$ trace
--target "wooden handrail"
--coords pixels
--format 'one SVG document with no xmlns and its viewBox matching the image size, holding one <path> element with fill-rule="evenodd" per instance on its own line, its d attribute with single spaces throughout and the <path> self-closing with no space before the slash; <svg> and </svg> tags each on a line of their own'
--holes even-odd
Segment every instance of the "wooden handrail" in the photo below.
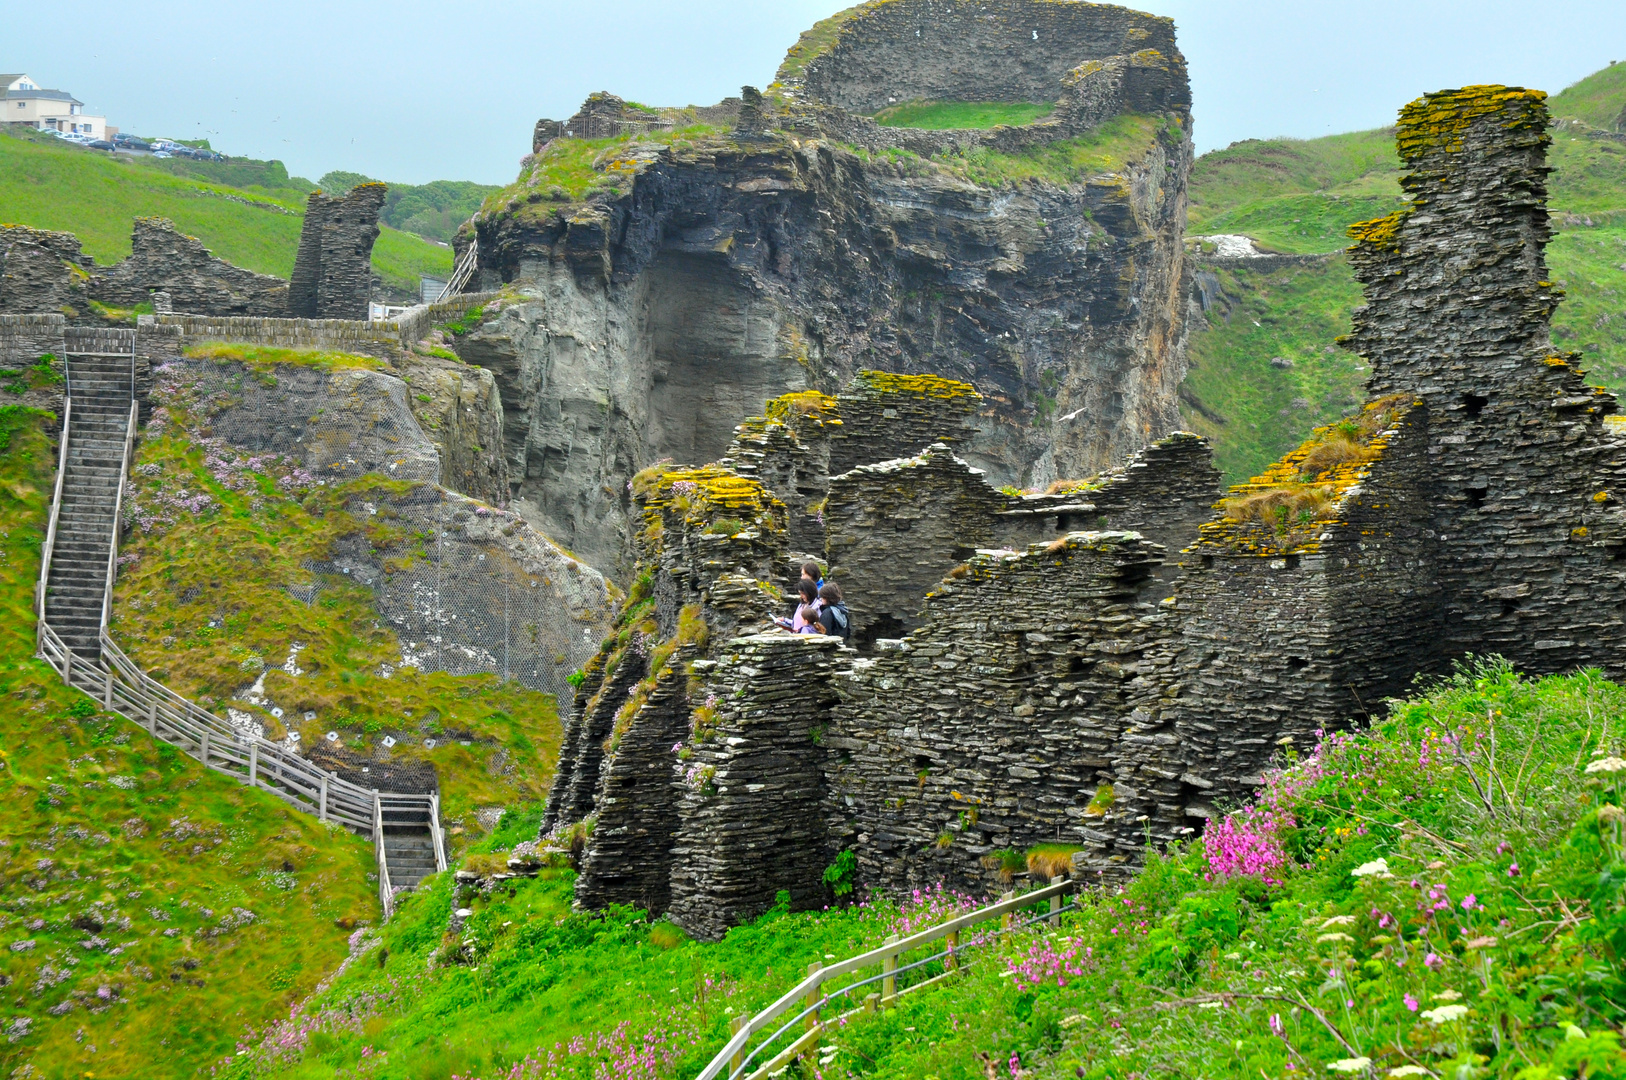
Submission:
<svg viewBox="0 0 1626 1080">
<path fill-rule="evenodd" d="M 454 272 L 434 302 L 439 303 L 458 293 L 467 283 L 471 277 L 476 265 L 478 256 L 478 236 L 472 239 L 469 247 L 454 267 Z"/>
<path fill-rule="evenodd" d="M 1050 884 L 1022 895 L 1003 899 L 991 905 L 959 916 L 927 929 L 814 971 L 768 1006 L 741 1025 L 728 1042 L 698 1075 L 696 1080 L 715 1080 L 720 1076 L 729 1076 L 730 1060 L 744 1052 L 753 1035 L 767 1029 L 773 1021 L 816 992 L 828 981 L 863 968 L 880 965 L 914 949 L 984 921 L 1002 916 L 1078 888 L 1078 882 L 1065 880 Z M 774 1062 L 786 1054 L 788 1050 L 776 1055 Z"/>
<path fill-rule="evenodd" d="M 132 367 L 132 399 L 115 500 L 100 626 L 101 632 L 105 634 L 109 621 L 112 591 L 115 583 L 119 541 L 121 532 L 122 498 L 130 469 L 138 417 L 139 404 L 134 398 L 133 373 Z"/>
<path fill-rule="evenodd" d="M 65 393 L 65 401 L 59 453 L 59 465 L 54 488 L 47 532 L 42 551 L 42 565 L 36 600 L 37 626 L 43 626 L 45 622 L 46 595 L 55 540 L 59 522 L 66 469 L 72 406 L 72 398 Z"/>
<path fill-rule="evenodd" d="M 388 869 L 382 814 L 382 801 L 376 788 L 373 792 L 374 806 L 374 830 L 379 880 L 379 894 L 385 921 L 391 917 L 393 908 L 393 894 Z"/>
</svg>

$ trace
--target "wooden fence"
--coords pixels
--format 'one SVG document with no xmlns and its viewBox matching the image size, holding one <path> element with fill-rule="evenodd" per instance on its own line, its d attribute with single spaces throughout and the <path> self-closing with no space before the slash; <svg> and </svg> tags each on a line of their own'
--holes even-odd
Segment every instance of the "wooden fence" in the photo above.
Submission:
<svg viewBox="0 0 1626 1080">
<path fill-rule="evenodd" d="M 751 1017 L 734 1019 L 731 1039 L 698 1075 L 697 1080 L 758 1080 L 789 1065 L 796 1057 L 810 1057 L 830 1025 L 858 1014 L 892 1007 L 900 997 L 952 977 L 968 964 L 962 959 L 963 948 L 982 942 L 960 943 L 963 930 L 996 918 L 1003 920 L 999 933 L 1015 928 L 1018 911 L 1048 901 L 1048 911 L 1029 922 L 1056 920 L 1063 909 L 1062 896 L 1079 889 L 1077 882 L 1054 877 L 1048 885 L 1019 896 L 1009 892 L 997 902 L 901 939 L 894 936 L 877 948 L 827 966 L 814 961 L 804 979 L 765 1009 Z M 897 984 L 899 975 L 922 968 L 941 963 L 942 972 L 899 990 Z M 829 990 L 825 984 L 868 968 L 879 968 L 879 973 Z M 900 964 L 909 953 L 943 939 L 947 945 L 942 951 Z M 800 1025 L 801 1033 L 759 1066 L 752 1063 Z M 753 1041 L 781 1017 L 798 1007 L 802 1008 L 750 1049 Z M 838 997 L 851 1007 L 827 1019 L 822 1015 Z M 878 983 L 880 988 L 858 999 L 855 992 Z"/>
<path fill-rule="evenodd" d="M 395 806 L 421 806 L 428 811 L 438 870 L 446 867 L 437 795 L 393 794 L 386 796 L 340 778 L 280 744 L 240 730 L 146 675 L 113 641 L 106 628 L 116 573 L 123 485 L 132 461 L 138 404 L 132 402 L 113 523 L 99 640 L 101 655 L 97 659 L 74 654 L 44 618 L 44 597 L 59 516 L 72 406 L 71 398 L 63 413 L 62 452 L 38 588 L 38 653 L 68 684 L 96 698 L 104 709 L 121 715 L 210 768 L 251 787 L 267 791 L 300 810 L 375 838 L 378 850 L 380 892 L 386 919 L 393 909 L 383 842 L 382 801 L 386 797 Z"/>
</svg>

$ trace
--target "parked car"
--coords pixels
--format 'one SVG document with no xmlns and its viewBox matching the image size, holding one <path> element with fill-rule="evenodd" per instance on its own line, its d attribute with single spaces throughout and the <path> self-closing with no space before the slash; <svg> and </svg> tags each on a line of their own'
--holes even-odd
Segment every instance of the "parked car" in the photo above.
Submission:
<svg viewBox="0 0 1626 1080">
<path fill-rule="evenodd" d="M 156 158 L 170 159 L 173 155 L 167 151 L 159 150 L 153 152 L 151 156 Z"/>
<path fill-rule="evenodd" d="M 117 149 L 116 144 L 111 141 L 102 139 L 88 141 L 85 145 L 89 148 L 108 151 Z"/>
<path fill-rule="evenodd" d="M 149 151 L 154 148 L 149 143 L 130 135 L 120 134 L 114 136 L 112 141 L 118 148 L 128 150 Z"/>
</svg>

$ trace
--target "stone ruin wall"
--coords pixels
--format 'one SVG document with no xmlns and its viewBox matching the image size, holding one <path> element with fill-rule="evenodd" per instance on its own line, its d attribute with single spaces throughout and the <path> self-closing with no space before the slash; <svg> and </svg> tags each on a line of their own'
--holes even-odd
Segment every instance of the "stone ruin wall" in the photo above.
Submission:
<svg viewBox="0 0 1626 1080">
<path fill-rule="evenodd" d="M 810 905 L 824 902 L 811 849 L 855 851 L 864 884 L 893 889 L 943 881 L 983 891 L 998 885 L 989 855 L 1051 840 L 1077 845 L 1079 872 L 1123 873 L 1146 843 L 1184 838 L 1256 788 L 1262 771 L 1288 746 L 1308 751 L 1319 732 L 1370 717 L 1420 673 L 1439 672 L 1464 655 L 1499 652 L 1533 673 L 1594 664 L 1621 674 L 1621 559 L 1626 543 L 1626 425 L 1615 421 L 1612 396 L 1584 386 L 1572 357 L 1554 355 L 1544 329 L 1555 300 L 1539 255 L 1546 236 L 1540 189 L 1545 117 L 1540 95 L 1502 87 L 1429 95 L 1404 113 L 1399 131 L 1414 208 L 1354 230 L 1367 299 L 1349 344 L 1374 365 L 1358 454 L 1309 477 L 1311 454 L 1335 432 L 1329 427 L 1231 497 L 1239 501 L 1320 484 L 1330 501 L 1310 519 L 1195 514 L 1215 476 L 1198 440 L 1176 435 L 1096 485 L 1061 495 L 1015 498 L 991 516 L 1017 538 L 1093 513 L 1095 525 L 1133 522 L 1185 548 L 1179 556 L 1137 532 L 1075 532 L 1023 548 L 982 549 L 931 587 L 908 634 L 858 655 L 827 642 L 769 633 L 714 640 L 707 659 L 690 667 L 691 733 L 676 763 L 649 751 L 639 765 L 644 803 L 678 806 L 669 875 L 673 917 L 703 937 L 760 912 L 781 887 Z M 963 490 L 974 472 L 941 447 L 910 458 L 830 477 L 826 541 L 836 550 L 853 522 L 865 522 L 883 592 L 886 553 L 911 550 L 865 496 L 904 513 Z M 798 857 L 748 880 L 751 857 L 784 842 Z M 939 478 L 909 493 L 880 482 L 890 474 Z M 663 699 L 661 738 L 678 732 L 676 697 Z M 952 530 L 918 546 L 946 559 Z M 822 828 L 807 816 L 811 799 L 823 808 Z M 857 600 L 863 573 L 842 580 Z M 596 873 L 590 844 L 583 879 Z"/>
<path fill-rule="evenodd" d="M 890 105 L 916 100 L 1038 102 L 1054 101 L 1065 77 L 1083 62 L 1153 50 L 1181 62 L 1172 20 L 1109 5 L 1082 3 L 1035 3 L 1012 0 L 944 2 L 940 0 L 884 0 L 849 9 L 828 20 L 839 24 L 834 43 L 816 57 L 805 59 L 798 75 L 781 70 L 780 81 L 794 93 L 859 114 L 872 114 Z"/>
<path fill-rule="evenodd" d="M 172 310 L 220 316 L 282 316 L 288 311 L 288 281 L 242 269 L 212 255 L 199 239 L 180 233 L 171 221 L 162 218 L 138 217 L 133 224 L 131 256 L 93 275 L 88 290 L 89 296 L 103 304 L 127 308 L 151 301 L 154 291 L 168 293 Z"/>
<path fill-rule="evenodd" d="M 373 290 L 371 251 L 380 231 L 378 221 L 387 192 L 387 185 L 371 182 L 360 184 L 342 196 L 330 196 L 318 190 L 309 194 L 292 278 L 288 284 L 287 313 L 295 317 L 316 318 L 366 319 Z"/>
</svg>

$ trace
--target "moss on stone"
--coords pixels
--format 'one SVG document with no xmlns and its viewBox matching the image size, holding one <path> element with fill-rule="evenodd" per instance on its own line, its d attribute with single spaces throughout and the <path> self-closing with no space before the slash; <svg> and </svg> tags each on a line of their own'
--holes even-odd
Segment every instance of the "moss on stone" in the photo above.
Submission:
<svg viewBox="0 0 1626 1080">
<path fill-rule="evenodd" d="M 867 370 L 862 370 L 855 374 L 852 385 L 855 390 L 868 390 L 881 394 L 911 395 L 949 400 L 980 396 L 973 385 L 965 382 L 933 375 L 917 375 Z"/>
<path fill-rule="evenodd" d="M 350 369 L 385 370 L 389 367 L 383 360 L 371 356 L 316 349 L 302 349 L 240 344 L 206 342 L 185 348 L 183 353 L 187 358 L 211 360 L 223 363 L 238 362 L 246 365 L 256 372 L 267 373 L 275 366 L 284 364 L 311 367 L 326 371 Z"/>
<path fill-rule="evenodd" d="M 1475 120 L 1499 113 L 1505 114 L 1503 126 L 1510 130 L 1524 129 L 1537 134 L 1543 142 L 1550 141 L 1547 131 L 1546 92 L 1502 85 L 1475 85 L 1425 95 L 1402 108 L 1396 133 L 1397 146 L 1403 159 L 1411 163 L 1436 152 L 1456 153 L 1463 149 L 1465 134 Z"/>
</svg>

